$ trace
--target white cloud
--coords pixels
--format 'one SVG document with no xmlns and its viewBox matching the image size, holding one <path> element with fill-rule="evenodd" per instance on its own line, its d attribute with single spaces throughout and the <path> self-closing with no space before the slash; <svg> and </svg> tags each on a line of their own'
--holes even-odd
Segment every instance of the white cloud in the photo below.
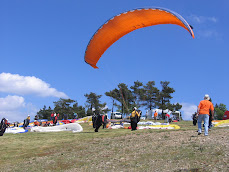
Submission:
<svg viewBox="0 0 229 172">
<path fill-rule="evenodd" d="M 21 122 L 23 122 L 23 119 L 27 118 L 26 117 L 24 113 L 20 111 L 0 111 L 0 118 L 2 119 L 3 117 L 7 119 L 9 119 L 7 120 L 11 123 L 16 121 Z"/>
<path fill-rule="evenodd" d="M 200 30 L 199 32 L 199 36 L 200 35 L 207 38 L 208 37 L 218 37 L 221 35 L 217 34 L 219 33 L 213 30 Z"/>
<path fill-rule="evenodd" d="M 24 98 L 19 96 L 9 96 L 8 94 L 8 96 L 4 98 L 0 98 L 0 111 L 13 111 L 25 106 Z"/>
<path fill-rule="evenodd" d="M 192 114 L 194 114 L 197 110 L 197 106 L 193 104 L 187 103 L 181 103 L 182 107 L 181 112 L 182 112 L 182 116 L 183 120 L 192 120 Z"/>
<path fill-rule="evenodd" d="M 210 17 L 202 16 L 192 15 L 188 18 L 191 18 L 189 19 L 193 21 L 193 22 L 201 24 L 209 22 L 215 23 L 219 21 L 218 20 L 216 17 Z"/>
<path fill-rule="evenodd" d="M 51 88 L 49 84 L 45 82 L 40 79 L 33 76 L 21 76 L 17 74 L 3 73 L 1 73 L 0 76 L 0 92 L 17 94 L 22 95 L 35 95 L 43 97 L 47 97 L 51 96 L 52 97 L 64 98 L 68 98 L 68 97 L 65 93 L 57 91 L 55 88 Z"/>
<path fill-rule="evenodd" d="M 220 39 L 222 37 L 220 32 L 218 32 L 214 24 L 216 24 L 218 21 L 219 20 L 215 17 L 214 16 L 212 17 L 203 16 L 191 15 L 189 18 L 189 19 L 192 23 L 194 28 L 194 32 L 195 32 L 197 37 L 210 38 L 215 38 Z"/>
<path fill-rule="evenodd" d="M 23 97 L 19 96 L 12 96 L 8 95 L 8 96 L 4 98 L 0 98 L 0 121 L 3 117 L 6 118 L 11 122 L 15 122 L 16 121 L 21 122 L 29 115 L 31 116 L 31 120 L 33 120 L 34 117 L 38 111 L 38 107 L 37 109 L 33 104 L 29 103 L 26 103 Z"/>
</svg>

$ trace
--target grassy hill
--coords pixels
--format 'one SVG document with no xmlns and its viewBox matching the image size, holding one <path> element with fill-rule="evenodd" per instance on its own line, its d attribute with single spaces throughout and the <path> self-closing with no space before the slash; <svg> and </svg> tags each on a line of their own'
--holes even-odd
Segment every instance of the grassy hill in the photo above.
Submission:
<svg viewBox="0 0 229 172">
<path fill-rule="evenodd" d="M 5 134 L 0 139 L 0 171 L 91 171 L 180 171 L 229 171 L 229 128 L 214 128 L 209 132 L 209 136 L 197 135 L 197 126 L 193 126 L 191 121 L 183 121 L 176 123 L 182 128 L 178 130 L 141 130 L 133 131 L 126 129 L 100 129 L 98 133 L 95 133 L 91 125 L 87 123 L 82 124 L 84 131 L 80 133 L 65 132 L 45 133 L 37 133 Z"/>
</svg>

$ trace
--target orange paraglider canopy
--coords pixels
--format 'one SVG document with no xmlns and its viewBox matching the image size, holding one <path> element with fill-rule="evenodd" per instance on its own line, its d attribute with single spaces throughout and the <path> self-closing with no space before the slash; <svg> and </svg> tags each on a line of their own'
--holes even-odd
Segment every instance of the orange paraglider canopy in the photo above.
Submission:
<svg viewBox="0 0 229 172">
<path fill-rule="evenodd" d="M 104 52 L 115 42 L 123 36 L 137 29 L 155 25 L 164 24 L 175 24 L 180 26 L 186 29 L 191 35 L 194 39 L 194 34 L 190 25 L 178 14 L 169 10 L 160 8 L 150 8 L 148 9 L 138 9 L 122 13 L 114 17 L 101 26 L 93 36 L 90 41 L 87 47 L 85 54 L 85 62 L 89 64 L 94 68 L 98 68 L 96 65 L 98 61 Z"/>
</svg>

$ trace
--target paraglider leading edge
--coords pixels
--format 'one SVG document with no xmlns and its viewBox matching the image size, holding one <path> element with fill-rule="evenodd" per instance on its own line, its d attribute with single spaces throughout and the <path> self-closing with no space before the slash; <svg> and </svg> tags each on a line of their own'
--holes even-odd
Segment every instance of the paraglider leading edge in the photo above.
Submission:
<svg viewBox="0 0 229 172">
<path fill-rule="evenodd" d="M 167 9 L 163 8 L 139 8 L 119 14 L 113 17 L 104 23 L 94 34 L 90 40 L 87 46 L 85 53 L 84 59 L 86 63 L 90 65 L 94 68 L 98 68 L 96 65 L 103 53 L 115 42 L 123 36 L 137 29 L 150 26 L 161 24 L 175 24 L 180 26 L 186 29 L 191 35 L 194 39 L 193 27 L 187 23 L 187 22 L 182 16 L 177 13 Z"/>
</svg>

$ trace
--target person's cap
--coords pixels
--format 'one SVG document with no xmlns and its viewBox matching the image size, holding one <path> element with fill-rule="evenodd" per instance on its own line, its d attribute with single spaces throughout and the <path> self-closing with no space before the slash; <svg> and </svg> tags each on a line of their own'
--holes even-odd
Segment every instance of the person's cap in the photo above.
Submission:
<svg viewBox="0 0 229 172">
<path fill-rule="evenodd" d="M 138 108 L 135 107 L 132 109 L 136 110 Z"/>
<path fill-rule="evenodd" d="M 206 100 L 210 100 L 210 96 L 207 94 L 205 94 L 204 99 Z"/>
<path fill-rule="evenodd" d="M 30 116 L 29 114 L 28 117 Z"/>
</svg>

